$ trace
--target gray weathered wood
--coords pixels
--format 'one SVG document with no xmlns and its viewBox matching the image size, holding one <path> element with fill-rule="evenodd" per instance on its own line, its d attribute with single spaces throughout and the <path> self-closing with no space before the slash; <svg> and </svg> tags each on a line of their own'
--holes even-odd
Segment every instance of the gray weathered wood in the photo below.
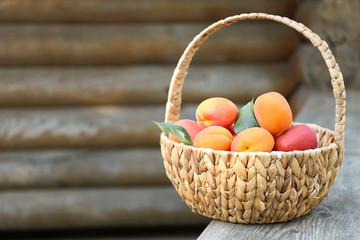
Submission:
<svg viewBox="0 0 360 240">
<path fill-rule="evenodd" d="M 318 1 L 304 1 L 306 4 L 301 4 L 298 12 L 297 13 L 297 19 L 315 30 L 318 34 L 323 35 L 325 39 L 331 41 L 334 47 L 339 44 L 349 41 L 352 41 L 358 39 L 360 35 L 360 29 L 356 23 L 360 22 L 360 16 L 358 13 L 360 10 L 360 2 L 356 0 L 348 1 L 342 1 L 340 6 L 338 0 L 322 0 Z"/>
<path fill-rule="evenodd" d="M 357 40 L 352 43 L 353 48 L 357 51 L 357 52 L 360 57 L 360 36 L 358 40 Z"/>
<path fill-rule="evenodd" d="M 246 12 L 262 11 L 269 13 L 274 13 L 282 15 L 291 16 L 296 8 L 297 4 L 296 0 L 287 0 L 270 2 L 266 0 L 249 1 L 223 0 L 220 5 L 217 1 L 199 0 L 195 2 L 191 0 L 174 1 L 162 0 L 138 0 L 136 1 L 126 0 L 37 0 L 0 0 L 0 21 L 5 22 L 105 22 L 140 22 L 159 21 L 163 22 L 182 21 L 214 21 L 228 16 Z"/>
<path fill-rule="evenodd" d="M 0 106 L 31 106 L 72 105 L 121 104 L 144 104 L 157 103 L 164 104 L 167 98 L 167 91 L 175 66 L 169 65 L 138 65 L 136 66 L 108 67 L 83 67 L 79 68 L 71 67 L 45 67 L 25 68 L 21 67 L 5 68 L 0 68 Z M 198 103 L 207 98 L 215 96 L 225 96 L 239 102 L 247 102 L 253 97 L 267 91 L 277 91 L 286 96 L 291 92 L 297 83 L 297 79 L 292 75 L 287 63 L 243 64 L 223 64 L 192 65 L 185 83 L 183 91 L 183 102 L 189 102 Z"/>
<path fill-rule="evenodd" d="M 330 78 L 329 72 L 321 55 L 317 49 L 313 47 L 309 42 L 305 44 L 300 44 L 295 52 L 291 62 L 292 67 L 292 71 L 297 77 L 299 82 L 304 82 L 309 84 L 318 89 L 327 90 L 331 89 Z M 338 45 L 337 48 L 330 48 L 336 58 L 339 65 L 344 76 L 344 81 L 347 88 L 359 90 L 360 88 L 360 40 L 359 43 L 359 48 L 356 52 L 356 40 L 350 47 L 350 43 L 346 45 Z"/>
<path fill-rule="evenodd" d="M 311 43 L 307 43 L 303 44 L 300 44 L 296 51 L 294 55 L 293 62 L 296 66 L 299 71 L 298 74 L 302 77 L 302 81 L 318 89 L 326 90 L 331 89 L 330 76 L 328 70 L 324 61 L 321 55 L 317 49 L 313 47 Z"/>
<path fill-rule="evenodd" d="M 171 183 L 167 178 L 164 171 L 163 162 L 159 148 L 134 148 L 130 149 L 78 149 L 11 151 L 1 151 L 0 156 L 0 187 L 9 189 L 34 187 L 38 188 L 75 187 L 105 186 L 142 185 L 167 185 Z"/>
<path fill-rule="evenodd" d="M 175 24 L 153 23 L 149 24 L 109 24 L 105 25 L 91 24 L 73 24 L 69 25 L 61 24 L 5 24 L 0 26 L 0 65 L 99 65 L 145 63 L 173 63 L 177 62 L 189 42 L 211 23 L 197 23 Z M 294 31 L 282 25 L 270 22 L 258 22 L 243 22 L 222 30 L 218 32 L 213 36 L 202 46 L 194 60 L 196 62 L 252 61 L 262 61 L 287 60 L 298 44 L 297 36 Z"/>
<path fill-rule="evenodd" d="M 94 107 L 50 108 L 16 108 L 8 109 L 4 108 L 0 110 L 0 148 L 25 148 L 48 147 L 58 147 L 62 148 L 69 147 L 110 147 L 129 146 L 133 147 L 138 146 L 159 146 L 159 138 L 161 131 L 152 121 L 164 121 L 165 103 L 164 105 L 129 107 L 108 106 Z M 186 105 L 182 110 L 182 118 L 188 118 L 195 119 L 196 105 Z"/>
<path fill-rule="evenodd" d="M 297 116 L 301 111 L 303 108 L 304 102 L 306 102 L 310 96 L 316 92 L 316 90 L 311 86 L 307 84 L 302 84 L 298 86 L 288 98 L 290 107 L 293 114 L 293 116 Z"/>
<path fill-rule="evenodd" d="M 297 13 L 297 20 L 305 24 L 317 33 L 321 38 L 329 43 L 330 48 L 334 55 L 341 69 L 347 87 L 360 89 L 360 48 L 357 46 L 360 40 L 360 29 L 357 23 L 360 22 L 360 16 L 358 13 L 360 10 L 360 2 L 356 0 L 352 1 L 341 1 L 341 3 L 336 0 L 321 0 L 319 1 L 304 1 L 304 3 L 300 5 L 299 11 Z M 323 61 L 319 54 L 318 55 L 310 54 L 306 62 L 309 72 L 310 77 L 319 83 L 328 73 Z"/>
<path fill-rule="evenodd" d="M 357 226 L 360 221 L 360 157 L 360 142 L 359 138 L 360 130 L 360 107 L 358 103 L 360 102 L 360 92 L 349 91 L 347 101 L 347 118 L 345 136 L 345 156 L 338 176 L 327 197 L 318 205 L 305 216 L 287 223 L 256 225 L 250 225 L 234 224 L 218 221 L 212 221 L 198 239 L 357 239 L 360 235 L 360 228 Z M 311 122 L 333 129 L 334 119 L 334 99 L 330 93 L 319 93 L 311 96 L 305 104 L 303 109 L 299 114 L 296 120 L 302 122 Z"/>
<path fill-rule="evenodd" d="M 124 226 L 151 226 L 160 225 L 165 226 L 187 224 L 204 224 L 209 222 L 209 219 L 193 214 L 186 204 L 181 202 L 181 199 L 173 188 L 169 187 L 154 187 L 120 188 L 68 189 L 46 190 L 10 191 L 2 191 L 0 197 L 0 229 L 6 230 L 15 229 L 45 229 L 68 228 Z"/>
</svg>

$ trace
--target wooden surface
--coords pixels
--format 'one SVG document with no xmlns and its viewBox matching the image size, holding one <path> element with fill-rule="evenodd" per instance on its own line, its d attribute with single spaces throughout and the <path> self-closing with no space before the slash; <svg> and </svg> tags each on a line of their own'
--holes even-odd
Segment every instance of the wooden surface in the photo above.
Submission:
<svg viewBox="0 0 360 240">
<path fill-rule="evenodd" d="M 0 106 L 54 106 L 65 105 L 69 106 L 80 105 L 125 104 L 165 104 L 167 96 L 170 79 L 175 67 L 174 65 L 134 65 L 132 66 L 104 67 L 97 68 L 91 67 L 40 67 L 28 68 L 24 67 L 0 68 Z M 268 91 L 275 90 L 287 97 L 297 84 L 297 79 L 292 75 L 288 63 L 282 63 L 266 63 L 242 64 L 238 63 L 230 64 L 196 64 L 192 65 L 187 79 L 184 85 L 183 102 L 199 103 L 207 98 L 215 96 L 225 96 L 235 102 L 248 102 L 253 97 Z"/>
<path fill-rule="evenodd" d="M 353 47 L 357 52 L 360 57 L 360 36 L 358 40 L 357 38 L 356 42 L 355 40 L 352 45 Z"/>
<path fill-rule="evenodd" d="M 304 1 L 300 4 L 296 14 L 296 20 L 301 22 L 310 28 L 315 32 L 330 45 L 331 50 L 335 56 L 344 77 L 345 85 L 349 88 L 360 89 L 360 26 L 356 23 L 360 22 L 360 15 L 358 14 L 360 10 L 360 1 L 356 0 L 352 1 L 322 0 L 317 1 Z M 328 73 L 322 59 L 319 55 L 311 54 L 306 61 L 308 68 L 308 74 L 312 81 L 317 82 L 318 85 L 321 85 L 321 81 Z"/>
<path fill-rule="evenodd" d="M 164 117 L 165 107 L 160 105 L 155 105 L 150 107 L 146 106 L 133 107 L 129 106 L 71 107 L 73 108 L 4 108 L 0 109 L 0 148 L 46 148 L 55 147 L 59 148 L 78 147 L 113 147 L 158 146 L 161 130 L 151 121 L 163 121 Z M 185 105 L 182 110 L 182 118 L 186 118 L 195 119 L 196 105 Z"/>
<path fill-rule="evenodd" d="M 289 104 L 291 108 L 293 115 L 294 116 L 298 115 L 299 112 L 301 112 L 304 102 L 306 102 L 310 95 L 316 91 L 308 85 L 306 84 L 301 84 L 294 90 L 289 99 Z"/>
<path fill-rule="evenodd" d="M 195 215 L 191 211 L 181 199 L 173 188 L 169 186 L 161 187 L 143 187 L 139 186 L 135 188 L 93 188 L 49 189 L 42 190 L 36 189 L 31 189 L 23 191 L 3 190 L 0 196 L 0 230 L 21 229 L 44 229 L 93 227 L 130 226 L 149 226 L 160 225 L 164 226 L 179 225 L 192 225 L 208 223 L 209 220 L 201 216 Z"/>
<path fill-rule="evenodd" d="M 221 18 L 245 12 L 252 12 L 257 11 L 290 16 L 295 10 L 298 2 L 294 0 L 273 1 L 261 0 L 254 1 L 248 0 L 239 1 L 235 0 L 222 0 L 221 4 L 216 1 L 199 0 L 195 2 L 191 0 L 184 0 L 180 1 L 172 0 L 137 0 L 135 4 L 132 0 L 36 0 L 0 0 L 0 21 L 5 22 L 108 22 L 140 22 L 159 21 L 163 22 L 186 21 L 215 21 Z"/>
<path fill-rule="evenodd" d="M 163 167 L 163 162 L 160 150 L 156 148 L 107 149 L 75 149 L 12 151 L 1 151 L 0 156 L 0 188 L 5 189 L 48 188 L 71 187 L 93 187 L 126 186 L 135 187 L 139 185 L 145 186 L 154 185 L 170 185 L 170 181 L 166 177 Z"/>
<path fill-rule="evenodd" d="M 348 91 L 347 104 L 345 140 L 345 156 L 338 176 L 327 197 L 308 214 L 298 219 L 285 223 L 257 225 L 249 225 L 235 224 L 218 221 L 212 221 L 199 237 L 198 240 L 207 239 L 357 239 L 360 235 L 360 228 L 357 226 L 360 221 L 360 184 L 360 152 L 359 145 L 360 123 L 358 120 L 360 117 L 360 92 L 354 91 L 355 92 Z M 310 97 L 297 117 L 296 120 L 300 122 L 309 122 L 333 129 L 334 119 L 334 99 L 330 93 L 324 93 L 318 92 Z"/>
<path fill-rule="evenodd" d="M 212 22 L 206 23 L 176 23 L 170 24 L 158 23 L 136 24 L 108 24 L 104 25 L 98 24 L 0 24 L 0 65 L 104 65 L 144 63 L 176 63 L 188 44 L 194 37 Z M 202 46 L 194 60 L 196 62 L 253 61 L 280 61 L 288 59 L 298 44 L 297 36 L 294 31 L 282 25 L 270 22 L 246 22 L 234 25 L 219 32 L 210 38 L 207 43 Z"/>
</svg>

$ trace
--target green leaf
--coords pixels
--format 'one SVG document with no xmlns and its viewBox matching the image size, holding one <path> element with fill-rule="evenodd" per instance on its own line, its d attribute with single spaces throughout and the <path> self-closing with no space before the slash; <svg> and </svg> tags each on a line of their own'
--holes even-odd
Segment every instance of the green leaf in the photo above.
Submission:
<svg viewBox="0 0 360 240">
<path fill-rule="evenodd" d="M 253 109 L 254 99 L 251 100 L 251 101 L 244 106 L 239 110 L 237 118 L 234 125 L 234 130 L 236 134 L 238 134 L 242 131 L 248 128 L 255 127 L 259 126 L 258 125 L 253 113 Z"/>
<path fill-rule="evenodd" d="M 193 144 L 189 135 L 187 131 L 182 127 L 171 123 L 160 122 L 152 121 L 167 135 L 165 136 L 169 136 L 169 133 L 173 134 L 180 142 L 185 144 L 188 145 L 193 145 Z"/>
<path fill-rule="evenodd" d="M 161 130 L 162 131 L 166 134 L 167 138 L 169 135 L 169 131 L 164 128 L 171 126 L 170 125 L 170 123 L 161 122 L 153 121 L 154 124 L 158 126 Z"/>
<path fill-rule="evenodd" d="M 177 127 L 173 128 L 167 127 L 166 129 L 172 134 L 181 142 L 187 145 L 193 145 L 192 141 L 191 140 L 189 135 L 185 129 L 180 126 L 175 125 L 173 125 Z"/>
</svg>

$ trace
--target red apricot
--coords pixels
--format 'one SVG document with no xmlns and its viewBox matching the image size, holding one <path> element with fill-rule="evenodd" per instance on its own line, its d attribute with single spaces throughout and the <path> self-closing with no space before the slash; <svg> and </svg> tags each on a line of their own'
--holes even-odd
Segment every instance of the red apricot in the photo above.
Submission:
<svg viewBox="0 0 360 240">
<path fill-rule="evenodd" d="M 287 130 L 277 137 L 275 141 L 275 145 L 274 150 L 279 151 L 284 151 L 303 150 L 312 149 L 316 148 L 318 144 L 317 139 L 317 137 L 315 131 L 310 127 L 304 124 L 300 124 L 292 127 Z"/>
</svg>

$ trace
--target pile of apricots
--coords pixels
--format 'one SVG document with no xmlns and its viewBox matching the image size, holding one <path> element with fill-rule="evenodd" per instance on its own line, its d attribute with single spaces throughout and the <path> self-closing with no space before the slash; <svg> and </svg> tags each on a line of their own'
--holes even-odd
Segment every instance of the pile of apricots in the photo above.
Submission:
<svg viewBox="0 0 360 240">
<path fill-rule="evenodd" d="M 210 148 L 214 150 L 219 150 L 239 152 L 260 152 L 283 151 L 304 150 L 317 148 L 318 144 L 316 135 L 313 129 L 306 125 L 302 124 L 291 126 L 293 118 L 291 109 L 286 99 L 280 94 L 276 92 L 269 92 L 261 95 L 253 103 L 251 111 L 252 117 L 256 120 L 257 126 L 249 127 L 237 133 L 234 130 L 234 125 L 239 113 L 237 106 L 228 99 L 220 97 L 209 98 L 201 103 L 196 110 L 196 117 L 197 121 L 186 119 L 179 120 L 175 124 L 185 129 L 189 136 L 195 148 Z M 169 138 L 174 141 L 179 142 L 177 138 L 170 133 Z"/>
</svg>

